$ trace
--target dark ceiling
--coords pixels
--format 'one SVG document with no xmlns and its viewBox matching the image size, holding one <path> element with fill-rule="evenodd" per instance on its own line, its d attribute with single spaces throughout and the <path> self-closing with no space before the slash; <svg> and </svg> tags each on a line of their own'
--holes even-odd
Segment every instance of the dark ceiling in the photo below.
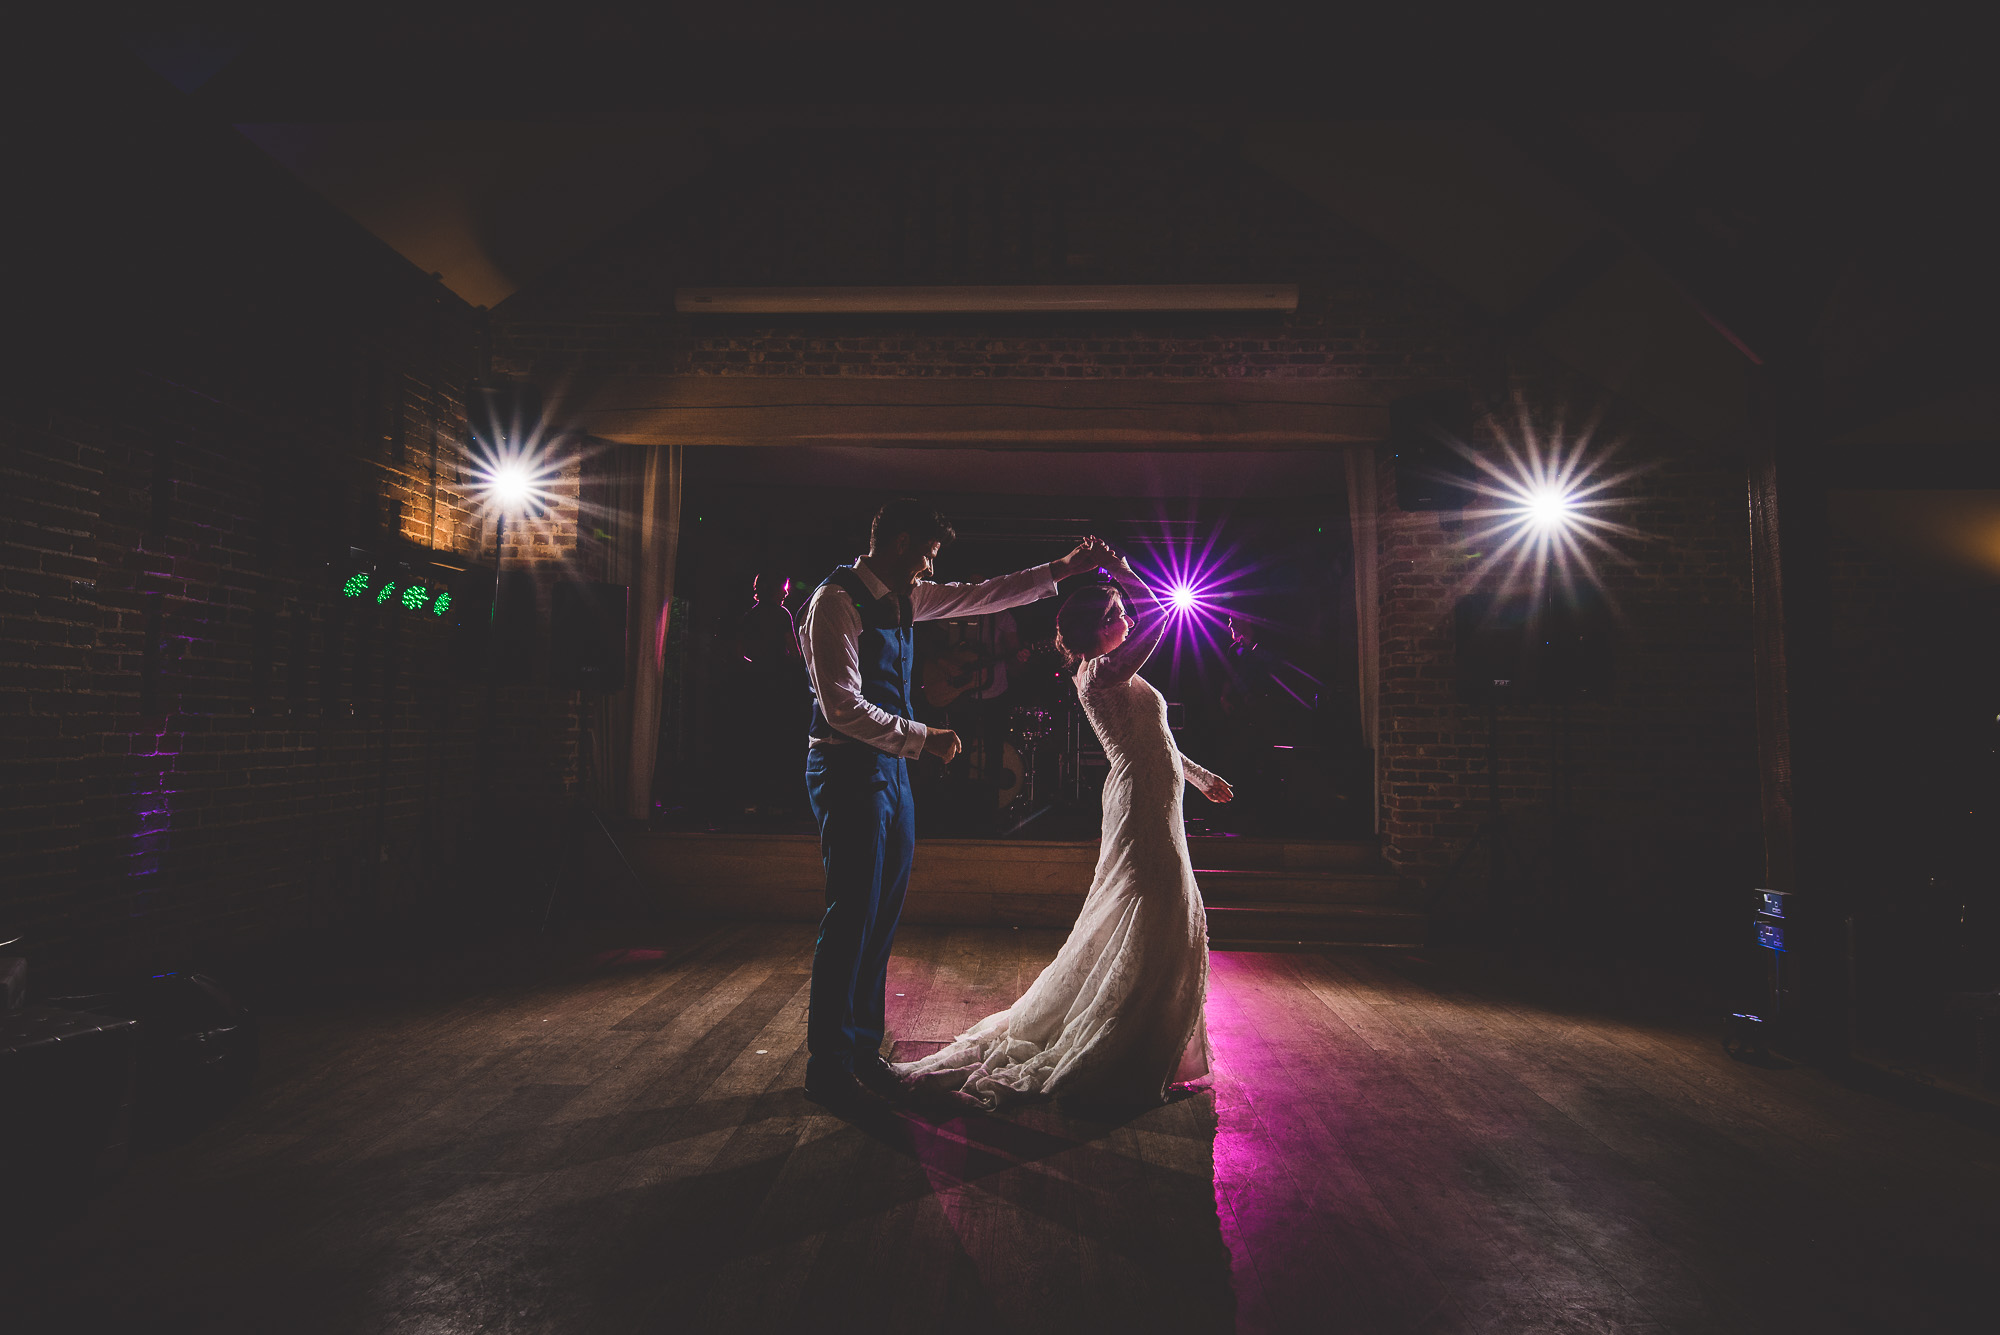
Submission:
<svg viewBox="0 0 2000 1335">
<path fill-rule="evenodd" d="M 1501 329 L 1532 334 L 1574 365 L 1690 430 L 1733 430 L 1753 363 L 1812 363 L 1832 432 L 1988 442 L 1997 218 L 1989 191 L 1994 95 L 1978 7 L 1689 4 L 1268 6 L 1158 3 L 1028 3 L 953 20 L 951 7 L 666 4 L 645 11 L 497 4 L 318 8 L 231 4 L 111 9 L 113 32 L 209 115 L 237 127 L 365 225 L 474 303 L 494 305 L 742 146 L 793 127 L 1183 125 L 1220 139 L 1330 212 L 1390 243 L 1464 294 Z"/>
<path fill-rule="evenodd" d="M 962 8 L 774 3 L 605 7 L 502 4 L 299 7 L 208 5 L 167 20 L 158 6 L 136 7 L 126 31 L 155 58 L 179 62 L 183 85 L 199 80 L 203 103 L 232 120 L 299 120 L 577 114 L 814 106 L 1016 106 L 1283 109 L 1318 116 L 1476 115 L 1491 108 L 1662 110 L 1699 107 L 1739 74 L 1786 60 L 1788 48 L 1810 40 L 1814 21 L 1720 5 L 1296 5 L 1026 2 L 970 13 Z"/>
</svg>

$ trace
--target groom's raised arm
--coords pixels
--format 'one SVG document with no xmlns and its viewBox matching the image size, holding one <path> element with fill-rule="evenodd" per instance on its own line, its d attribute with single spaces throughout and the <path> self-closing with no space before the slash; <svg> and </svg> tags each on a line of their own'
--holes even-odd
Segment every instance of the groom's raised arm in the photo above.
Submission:
<svg viewBox="0 0 2000 1335">
<path fill-rule="evenodd" d="M 974 584 L 922 582 L 916 586 L 911 597 L 914 620 L 925 620 L 974 615 L 1029 603 L 1051 595 L 1056 591 L 1057 563 L 1053 562 Z"/>
<path fill-rule="evenodd" d="M 1110 557 L 1110 547 L 1092 535 L 1063 557 L 1046 564 L 975 584 L 918 583 L 911 595 L 913 619 L 926 620 L 994 611 L 1041 599 L 1055 593 L 1058 580 L 1097 566 Z"/>
</svg>

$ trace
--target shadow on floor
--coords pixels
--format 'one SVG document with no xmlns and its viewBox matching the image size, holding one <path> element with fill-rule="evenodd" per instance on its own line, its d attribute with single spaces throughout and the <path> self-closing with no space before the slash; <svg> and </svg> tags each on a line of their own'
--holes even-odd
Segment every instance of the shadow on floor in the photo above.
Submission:
<svg viewBox="0 0 2000 1335">
<path fill-rule="evenodd" d="M 439 988 L 408 987 L 393 968 L 344 1002 L 323 991 L 269 1028 L 270 1063 L 252 1096 L 190 1141 L 144 1157 L 77 1221 L 5 1266 L 7 1330 L 193 1332 L 816 1330 L 924 1331 L 1232 1330 L 1235 1306 L 1213 1192 L 1213 1102 L 1195 1097 L 1121 1121 L 1086 1121 L 1037 1105 L 1000 1118 L 891 1111 L 851 1124 L 803 1100 L 802 1004 L 809 930 L 705 926 L 656 951 L 645 941 L 522 972 L 509 987 L 464 986 L 469 968 Z"/>
</svg>

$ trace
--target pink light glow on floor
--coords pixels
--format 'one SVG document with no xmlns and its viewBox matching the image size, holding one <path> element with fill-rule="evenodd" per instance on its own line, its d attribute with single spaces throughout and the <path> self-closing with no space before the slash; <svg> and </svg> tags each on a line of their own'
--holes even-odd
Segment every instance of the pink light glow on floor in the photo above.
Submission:
<svg viewBox="0 0 2000 1335">
<path fill-rule="evenodd" d="M 1212 1088 L 1217 1120 L 1213 1151 L 1215 1204 L 1222 1236 L 1230 1252 L 1231 1282 L 1237 1295 L 1239 1330 L 1269 1329 L 1263 1288 L 1252 1262 L 1251 1236 L 1260 1237 L 1285 1225 L 1270 1212 L 1286 1193 L 1275 1188 L 1288 1182 L 1289 1173 L 1283 1157 L 1262 1132 L 1252 1102 L 1252 1090 L 1283 1076 L 1283 1067 L 1268 1053 L 1261 1053 L 1249 998 L 1256 978 L 1233 953 L 1211 954 L 1206 1018 L 1213 1057 Z M 1246 1078 L 1255 1069 L 1258 1081 Z"/>
</svg>

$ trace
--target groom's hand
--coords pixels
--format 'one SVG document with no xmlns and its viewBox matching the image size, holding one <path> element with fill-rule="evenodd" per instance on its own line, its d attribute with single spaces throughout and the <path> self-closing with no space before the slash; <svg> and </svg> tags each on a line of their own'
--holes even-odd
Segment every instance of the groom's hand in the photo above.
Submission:
<svg viewBox="0 0 2000 1335">
<path fill-rule="evenodd" d="M 1093 535 L 1088 537 L 1072 551 L 1052 564 L 1056 578 L 1060 579 L 1105 565 L 1114 558 L 1108 545 Z"/>
<path fill-rule="evenodd" d="M 923 751 L 925 755 L 933 756 L 942 762 L 948 764 L 956 757 L 960 750 L 960 741 L 955 731 L 949 729 L 933 728 L 928 731 L 924 744 Z"/>
</svg>

